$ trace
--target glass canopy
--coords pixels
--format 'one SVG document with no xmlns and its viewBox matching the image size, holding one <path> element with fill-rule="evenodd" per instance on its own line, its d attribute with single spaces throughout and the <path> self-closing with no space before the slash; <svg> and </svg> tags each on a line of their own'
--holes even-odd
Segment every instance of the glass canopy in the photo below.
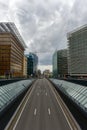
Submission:
<svg viewBox="0 0 87 130">
<path fill-rule="evenodd" d="M 51 79 L 51 81 L 55 84 L 56 84 L 57 87 L 70 98 L 83 109 L 86 111 L 87 111 L 87 87 L 80 85 L 68 82 L 63 80 Z"/>
<path fill-rule="evenodd" d="M 21 81 L 18 81 L 18 82 L 6 85 L 0 87 L 0 113 L 5 107 L 6 109 L 6 106 L 12 102 L 16 97 L 17 99 L 17 95 L 18 96 L 26 89 L 27 89 L 32 82 L 34 80 L 25 80 Z"/>
</svg>

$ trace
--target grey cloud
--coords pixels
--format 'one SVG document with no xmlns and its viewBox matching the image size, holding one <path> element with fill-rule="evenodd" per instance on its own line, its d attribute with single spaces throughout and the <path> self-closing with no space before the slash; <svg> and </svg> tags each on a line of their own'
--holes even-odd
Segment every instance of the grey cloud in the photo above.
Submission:
<svg viewBox="0 0 87 130">
<path fill-rule="evenodd" d="M 80 0 L 76 0 L 70 13 L 70 17 L 69 15 L 68 19 L 69 17 L 68 22 L 68 26 L 69 24 L 68 28 L 70 28 L 67 30 L 73 30 L 73 29 L 83 25 L 86 24 L 87 24 L 87 1 L 86 0 L 82 0 L 78 1 Z"/>
<path fill-rule="evenodd" d="M 62 49 L 67 47 L 67 32 L 71 31 L 72 30 L 78 26 L 80 26 L 87 23 L 87 16 L 86 18 L 87 12 L 87 1 L 85 0 L 68 0 L 68 2 L 66 2 L 62 0 L 37 0 L 39 1 L 33 0 L 13 0 L 13 4 L 11 0 L 9 0 L 9 6 L 6 4 L 5 6 L 0 4 L 0 17 L 3 21 L 3 14 L 5 14 L 7 9 L 7 14 L 5 15 L 8 15 L 10 20 L 14 21 L 19 29 L 20 29 L 21 34 L 23 37 L 25 42 L 29 48 L 26 52 L 30 51 L 45 52 L 47 53 L 38 53 L 39 59 L 39 63 L 42 65 L 51 65 L 52 61 L 52 56 L 53 52 L 57 49 Z"/>
</svg>

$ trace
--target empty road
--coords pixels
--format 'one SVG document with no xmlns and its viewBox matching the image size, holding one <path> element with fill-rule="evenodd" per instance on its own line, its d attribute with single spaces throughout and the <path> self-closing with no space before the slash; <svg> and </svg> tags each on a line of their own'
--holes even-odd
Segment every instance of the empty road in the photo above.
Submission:
<svg viewBox="0 0 87 130">
<path fill-rule="evenodd" d="M 14 130 L 80 130 L 80 129 L 76 122 L 72 123 L 70 122 L 67 117 L 66 114 L 63 109 L 66 109 L 61 106 L 61 101 L 57 95 L 54 88 L 49 81 L 48 82 L 45 78 L 43 79 L 38 79 L 34 84 L 31 90 L 31 92 L 27 98 L 27 99 L 23 108 L 20 114 L 20 115 L 16 121 L 16 122 L 11 130 L 13 129 Z M 75 125 L 74 127 L 74 123 Z"/>
</svg>

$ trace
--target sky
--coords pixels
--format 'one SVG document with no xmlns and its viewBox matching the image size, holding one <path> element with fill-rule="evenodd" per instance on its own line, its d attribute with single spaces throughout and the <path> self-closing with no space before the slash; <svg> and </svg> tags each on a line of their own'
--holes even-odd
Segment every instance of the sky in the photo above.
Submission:
<svg viewBox="0 0 87 130">
<path fill-rule="evenodd" d="M 67 40 L 67 33 L 85 24 L 87 24 L 87 0 L 0 0 L 0 22 L 14 22 L 20 33 L 24 41 L 27 46 L 25 53 L 34 52 L 38 55 L 39 61 L 39 70 L 40 68 L 43 72 L 44 69 L 48 69 L 52 70 L 52 56 L 55 51 L 58 50 L 67 48 L 68 45 Z"/>
</svg>

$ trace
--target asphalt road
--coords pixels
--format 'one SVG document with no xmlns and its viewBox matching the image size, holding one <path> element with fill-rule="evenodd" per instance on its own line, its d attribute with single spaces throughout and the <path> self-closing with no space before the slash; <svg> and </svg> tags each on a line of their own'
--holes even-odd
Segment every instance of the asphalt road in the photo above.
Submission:
<svg viewBox="0 0 87 130">
<path fill-rule="evenodd" d="M 54 90 L 51 85 L 50 87 L 46 79 L 38 79 L 34 85 L 33 88 L 31 95 L 30 95 L 28 100 L 27 98 L 26 104 L 18 119 L 17 120 L 15 125 L 14 126 L 14 130 L 72 130 L 72 129 L 69 122 L 67 121 L 66 117 L 57 101 L 55 97 Z"/>
</svg>

